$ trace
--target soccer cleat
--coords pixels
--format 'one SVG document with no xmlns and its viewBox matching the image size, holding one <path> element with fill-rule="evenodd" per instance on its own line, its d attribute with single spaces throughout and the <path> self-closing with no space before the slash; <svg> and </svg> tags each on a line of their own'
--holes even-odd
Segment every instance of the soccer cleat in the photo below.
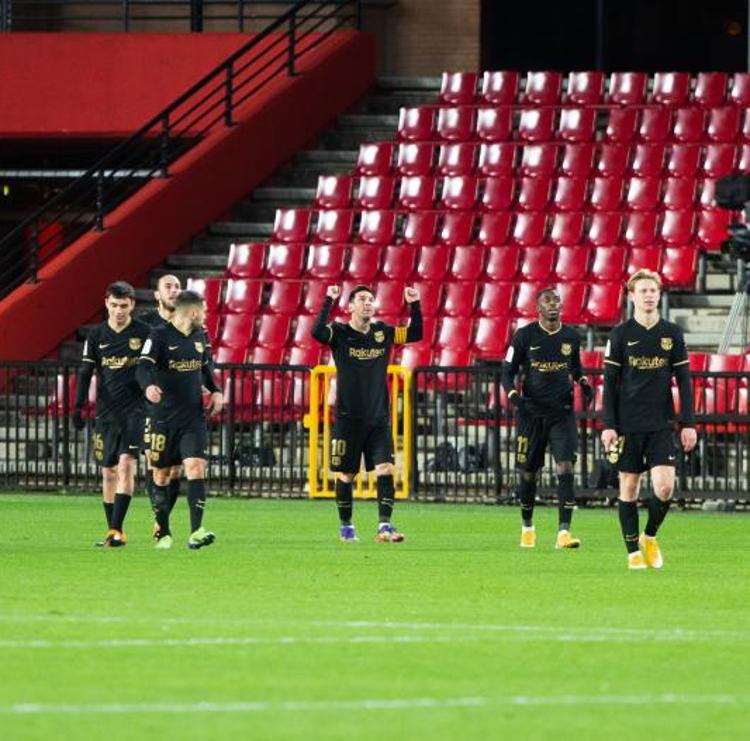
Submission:
<svg viewBox="0 0 750 741">
<path fill-rule="evenodd" d="M 376 536 L 376 542 L 389 542 L 393 543 L 405 541 L 405 536 L 397 531 L 393 525 L 389 523 L 383 523 L 379 525 L 378 532 Z"/>
<path fill-rule="evenodd" d="M 342 525 L 340 528 L 340 541 L 350 543 L 360 541 L 356 534 L 355 527 L 352 525 Z"/>
<path fill-rule="evenodd" d="M 534 527 L 522 527 L 521 537 L 520 542 L 520 547 L 525 548 L 534 548 L 536 543 L 536 535 Z"/>
<path fill-rule="evenodd" d="M 562 530 L 558 532 L 555 548 L 558 549 L 575 549 L 580 547 L 581 543 L 580 539 L 575 537 L 567 530 Z"/>
<path fill-rule="evenodd" d="M 110 529 L 107 534 L 104 541 L 104 547 L 111 548 L 121 547 L 126 545 L 127 539 L 124 533 L 114 529 Z"/>
<path fill-rule="evenodd" d="M 171 549 L 173 543 L 173 539 L 171 535 L 166 535 L 162 537 L 157 539 L 154 548 L 162 550 Z"/>
<path fill-rule="evenodd" d="M 205 546 L 211 545 L 215 541 L 216 537 L 214 533 L 206 530 L 205 528 L 201 527 L 190 535 L 187 543 L 188 549 L 199 549 Z"/>
<path fill-rule="evenodd" d="M 640 551 L 636 551 L 628 554 L 628 568 L 631 570 L 645 570 L 647 567 L 643 555 Z"/>
<path fill-rule="evenodd" d="M 663 564 L 663 559 L 661 551 L 657 541 L 655 537 L 650 537 L 642 534 L 639 539 L 639 543 L 643 551 L 645 557 L 645 561 L 648 567 L 656 569 L 662 568 Z"/>
</svg>

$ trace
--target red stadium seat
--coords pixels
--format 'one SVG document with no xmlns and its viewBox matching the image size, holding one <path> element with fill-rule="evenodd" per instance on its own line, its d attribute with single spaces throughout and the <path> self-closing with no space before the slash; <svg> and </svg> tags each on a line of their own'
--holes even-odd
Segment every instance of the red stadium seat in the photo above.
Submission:
<svg viewBox="0 0 750 741">
<path fill-rule="evenodd" d="M 698 202 L 701 207 L 705 209 L 716 209 L 717 205 L 715 201 L 716 179 L 707 178 L 699 181 L 699 185 L 700 193 Z"/>
<path fill-rule="evenodd" d="M 435 348 L 466 349 L 470 346 L 472 323 L 471 317 L 446 317 L 441 320 L 435 344 Z"/>
<path fill-rule="evenodd" d="M 310 233 L 311 219 L 311 212 L 306 209 L 276 209 L 274 225 L 271 235 L 271 241 L 294 242 L 302 243 L 307 241 Z"/>
<path fill-rule="evenodd" d="M 412 143 L 403 143 L 399 145 L 397 157 L 396 169 L 399 174 L 404 176 L 427 175 L 431 175 L 433 171 L 434 145 L 429 142 L 416 142 Z"/>
<path fill-rule="evenodd" d="M 434 130 L 434 109 L 430 107 L 401 107 L 399 114 L 399 118 L 397 136 L 399 140 L 408 141 L 428 141 L 433 138 Z"/>
<path fill-rule="evenodd" d="M 256 344 L 268 348 L 282 348 L 287 344 L 287 340 L 289 336 L 291 323 L 291 317 L 287 315 L 277 314 L 265 314 L 260 317 L 256 339 Z"/>
<path fill-rule="evenodd" d="M 672 118 L 672 109 L 664 107 L 643 108 L 640 115 L 640 123 L 638 131 L 639 138 L 643 141 L 650 142 L 662 142 L 668 139 L 672 130 L 671 126 Z M 684 141 L 688 141 L 688 139 L 679 139 L 675 131 L 675 138 Z"/>
<path fill-rule="evenodd" d="M 558 151 L 558 145 L 553 143 L 543 143 L 541 144 L 527 144 L 522 147 L 522 153 L 520 166 L 517 174 L 525 176 L 537 177 L 549 179 L 555 171 Z"/>
<path fill-rule="evenodd" d="M 375 293 L 377 310 L 379 315 L 388 314 L 397 316 L 402 314 L 404 309 L 404 283 L 400 281 L 387 281 L 378 283 Z"/>
<path fill-rule="evenodd" d="M 638 211 L 643 211 L 656 209 L 659 205 L 660 197 L 661 179 L 658 177 L 631 177 L 627 183 L 625 201 L 625 205 L 629 210 Z"/>
<path fill-rule="evenodd" d="M 548 287 L 547 282 L 520 282 L 518 285 L 518 290 L 513 313 L 519 317 L 525 317 L 531 319 L 536 319 L 538 315 L 537 296 L 542 289 Z"/>
<path fill-rule="evenodd" d="M 557 135 L 561 140 L 569 142 L 586 142 L 593 141 L 596 128 L 596 110 L 593 108 L 573 108 L 571 109 L 563 109 L 560 116 L 560 121 L 558 126 Z"/>
<path fill-rule="evenodd" d="M 485 274 L 488 279 L 492 281 L 510 281 L 516 278 L 520 264 L 521 248 L 516 245 L 510 245 L 508 246 L 492 246 L 487 249 L 488 256 L 485 270 Z"/>
<path fill-rule="evenodd" d="M 533 109 L 525 109 L 521 111 L 517 133 L 518 139 L 529 142 L 541 142 L 548 141 L 552 138 L 554 130 L 554 110 L 549 108 L 537 108 Z"/>
<path fill-rule="evenodd" d="M 561 298 L 561 309 L 560 318 L 563 323 L 585 323 L 585 310 L 588 286 L 587 283 L 580 281 L 568 281 L 558 284 L 557 289 Z"/>
<path fill-rule="evenodd" d="M 547 216 L 546 212 L 530 212 L 526 213 L 519 213 L 516 218 L 512 236 L 513 242 L 522 246 L 535 246 L 543 244 L 545 239 L 546 225 Z"/>
<path fill-rule="evenodd" d="M 219 344 L 214 350 L 213 355 L 214 362 L 220 365 L 223 364 L 239 364 L 244 363 L 247 353 L 247 347 L 233 347 Z"/>
<path fill-rule="evenodd" d="M 316 315 L 311 314 L 307 315 L 302 315 L 297 318 L 295 327 L 291 337 L 290 345 L 301 348 L 315 348 L 320 349 L 321 345 L 312 335 L 312 330 L 316 319 Z"/>
<path fill-rule="evenodd" d="M 564 102 L 584 106 L 593 106 L 601 104 L 603 100 L 604 88 L 604 74 L 600 71 L 581 71 L 579 72 L 571 72 L 568 77 L 567 89 L 564 98 Z"/>
<path fill-rule="evenodd" d="M 609 81 L 608 92 L 605 98 L 607 102 L 625 106 L 635 106 L 644 103 L 648 81 L 647 74 L 639 72 L 613 72 L 610 77 Z"/>
<path fill-rule="evenodd" d="M 286 351 L 284 347 L 275 347 L 271 348 L 259 346 L 254 346 L 248 352 L 246 362 L 253 365 L 280 365 L 283 361 L 284 356 Z"/>
<path fill-rule="evenodd" d="M 594 156 L 595 147 L 593 143 L 566 143 L 563 148 L 559 168 L 559 174 L 567 176 L 573 176 L 588 177 L 593 168 Z"/>
<path fill-rule="evenodd" d="M 291 366 L 302 366 L 313 367 L 319 364 L 321 359 L 321 349 L 319 345 L 316 347 L 311 347 L 291 346 L 286 363 Z"/>
<path fill-rule="evenodd" d="M 526 247 L 522 254 L 520 271 L 521 279 L 530 282 L 547 282 L 550 278 L 555 263 L 556 251 L 553 247 L 546 246 L 540 247 Z"/>
<path fill-rule="evenodd" d="M 585 177 L 569 177 L 564 176 L 557 178 L 555 185 L 552 206 L 559 211 L 573 211 L 577 212 L 583 210 L 587 194 L 587 186 L 588 182 Z"/>
<path fill-rule="evenodd" d="M 657 214 L 654 212 L 635 212 L 628 215 L 626 228 L 623 237 L 623 242 L 631 247 L 641 247 L 654 245 L 657 239 Z"/>
<path fill-rule="evenodd" d="M 705 108 L 715 108 L 723 105 L 726 99 L 726 95 L 728 75 L 724 72 L 698 72 L 696 78 L 695 88 L 691 96 L 692 102 Z"/>
<path fill-rule="evenodd" d="M 648 144 L 640 143 L 635 146 L 632 161 L 630 165 L 630 170 L 633 175 L 641 177 L 651 177 L 660 176 L 664 165 L 665 157 L 665 144 Z"/>
<path fill-rule="evenodd" d="M 703 140 L 706 117 L 706 113 L 702 108 L 695 107 L 677 109 L 674 114 L 674 121 L 672 131 L 672 136 L 675 142 L 699 142 Z"/>
<path fill-rule="evenodd" d="M 710 209 L 705 209 L 698 212 L 697 234 L 697 240 L 705 251 L 710 251 L 715 252 L 720 251 L 721 243 L 728 239 L 728 226 L 732 218 L 732 213 L 724 210 Z"/>
<path fill-rule="evenodd" d="M 450 259 L 451 248 L 446 245 L 425 245 L 420 248 L 417 263 L 415 270 L 415 277 L 422 281 L 442 281 L 445 277 L 447 273 Z"/>
<path fill-rule="evenodd" d="M 750 107 L 750 73 L 746 72 L 734 72 L 728 98 L 728 102 L 741 108 L 745 108 Z"/>
<path fill-rule="evenodd" d="M 525 90 L 521 100 L 522 103 L 537 105 L 553 105 L 559 103 L 562 84 L 562 73 L 555 71 L 536 71 L 527 73 Z"/>
<path fill-rule="evenodd" d="M 478 317 L 474 322 L 474 338 L 470 348 L 472 354 L 478 357 L 488 359 L 503 359 L 508 343 L 510 331 L 510 322 L 509 317 Z"/>
<path fill-rule="evenodd" d="M 615 212 L 592 213 L 587 234 L 586 241 L 596 246 L 610 246 L 619 243 L 623 224 L 623 215 Z"/>
<path fill-rule="evenodd" d="M 318 179 L 317 189 L 314 204 L 316 208 L 328 209 L 329 208 L 337 209 L 344 208 L 349 208 L 351 205 L 353 186 L 353 178 L 349 175 L 321 175 Z"/>
<path fill-rule="evenodd" d="M 430 176 L 410 176 L 402 178 L 401 183 L 399 197 L 399 207 L 409 210 L 425 210 L 433 207 L 435 199 L 436 181 L 434 177 Z"/>
<path fill-rule="evenodd" d="M 444 288 L 444 302 L 442 312 L 443 316 L 456 317 L 472 317 L 474 312 L 474 308 L 477 292 L 477 287 L 475 283 L 459 283 L 447 282 Z"/>
<path fill-rule="evenodd" d="M 318 212 L 318 217 L 315 235 L 316 242 L 350 242 L 352 234 L 354 217 L 354 212 L 347 210 L 322 210 Z"/>
<path fill-rule="evenodd" d="M 444 368 L 459 366 L 460 367 L 468 366 L 471 361 L 471 355 L 468 348 L 451 348 L 445 347 L 435 349 L 433 362 L 437 366 Z M 453 390 L 458 391 L 463 390 L 469 381 L 469 376 L 465 373 L 446 377 L 438 376 L 438 385 Z"/>
<path fill-rule="evenodd" d="M 666 245 L 672 247 L 683 247 L 691 244 L 693 240 L 694 224 L 694 211 L 690 209 L 688 210 L 679 210 L 667 211 L 663 214 L 659 230 L 659 239 Z"/>
<path fill-rule="evenodd" d="M 394 199 L 395 189 L 395 177 L 389 176 L 366 176 L 361 178 L 359 182 L 359 189 L 355 204 L 356 208 L 365 210 L 376 209 L 382 210 L 389 209 L 392 205 Z"/>
<path fill-rule="evenodd" d="M 433 351 L 431 347 L 420 344 L 414 344 L 410 343 L 404 347 L 398 364 L 404 368 L 412 370 L 417 367 L 432 366 L 432 361 Z"/>
<path fill-rule="evenodd" d="M 301 276 L 304 268 L 305 260 L 305 245 L 297 243 L 279 243 L 268 245 L 267 265 L 266 270 L 269 277 L 281 279 L 292 278 L 297 278 Z"/>
<path fill-rule="evenodd" d="M 740 123 L 740 110 L 735 106 L 724 106 L 711 109 L 708 114 L 708 123 L 706 129 L 706 137 L 710 142 L 727 143 L 736 141 L 738 135 Z"/>
<path fill-rule="evenodd" d="M 624 287 L 618 283 L 595 283 L 590 286 L 584 318 L 586 323 L 611 325 L 618 323 L 622 317 L 624 301 Z"/>
<path fill-rule="evenodd" d="M 379 176 L 391 174 L 392 169 L 394 146 L 393 142 L 371 142 L 362 144 L 360 146 L 355 172 L 357 175 L 364 176 L 372 175 Z"/>
<path fill-rule="evenodd" d="M 451 105 L 466 105 L 474 103 L 477 97 L 476 91 L 478 74 L 475 72 L 443 72 L 441 80 L 441 86 L 438 98 L 439 102 Z"/>
<path fill-rule="evenodd" d="M 481 294 L 477 308 L 477 314 L 480 316 L 510 316 L 514 301 L 516 284 L 508 281 L 502 282 L 498 280 L 487 283 L 483 285 Z"/>
<path fill-rule="evenodd" d="M 512 111 L 508 108 L 481 108 L 477 110 L 476 127 L 476 134 L 479 139 L 486 142 L 503 142 L 509 140 L 512 132 Z"/>
<path fill-rule="evenodd" d="M 554 214 L 551 218 L 551 226 L 549 231 L 548 240 L 549 243 L 560 246 L 564 245 L 567 246 L 579 245 L 583 239 L 584 221 L 584 213 L 578 211 L 576 212 L 563 212 Z"/>
<path fill-rule="evenodd" d="M 464 176 L 445 177 L 443 181 L 442 194 L 438 207 L 444 209 L 451 211 L 457 210 L 464 211 L 472 210 L 475 208 L 479 192 L 478 182 L 475 176 L 468 175 Z"/>
<path fill-rule="evenodd" d="M 705 149 L 705 156 L 701 166 L 700 175 L 711 178 L 718 178 L 723 177 L 732 173 L 734 169 L 734 163 L 736 152 L 736 148 L 734 144 L 709 144 Z"/>
<path fill-rule="evenodd" d="M 436 133 L 438 138 L 445 141 L 451 141 L 464 142 L 469 141 L 474 138 L 475 122 L 475 109 L 468 107 L 450 107 L 448 108 L 440 108 L 437 114 Z"/>
<path fill-rule="evenodd" d="M 580 351 L 581 365 L 584 370 L 597 369 L 602 369 L 604 366 L 604 354 L 602 351 L 594 350 L 582 350 Z"/>
<path fill-rule="evenodd" d="M 479 150 L 478 174 L 485 176 L 509 176 L 514 174 L 516 150 L 517 145 L 512 142 L 494 142 L 490 143 L 481 143 Z"/>
<path fill-rule="evenodd" d="M 328 286 L 334 284 L 322 281 L 311 281 L 307 283 L 303 302 L 301 307 L 301 311 L 306 314 L 310 314 L 317 315 L 321 308 L 325 297 Z"/>
<path fill-rule="evenodd" d="M 352 245 L 345 277 L 361 284 L 369 284 L 373 282 L 380 269 L 381 247 L 375 245 L 359 244 L 361 245 Z"/>
<path fill-rule="evenodd" d="M 665 288 L 671 288 L 694 289 L 697 273 L 699 251 L 695 245 L 679 247 L 666 247 L 663 251 L 661 271 L 661 275 Z"/>
<path fill-rule="evenodd" d="M 415 281 L 412 285 L 420 291 L 420 302 L 423 314 L 426 316 L 435 316 L 439 311 L 442 298 L 442 284 L 434 281 Z"/>
<path fill-rule="evenodd" d="M 515 71 L 486 71 L 483 75 L 481 88 L 480 99 L 483 103 L 494 105 L 506 105 L 516 103 L 519 79 L 520 75 Z"/>
<path fill-rule="evenodd" d="M 564 282 L 573 281 L 582 281 L 586 279 L 588 275 L 588 267 L 591 254 L 590 248 L 582 246 L 561 246 L 557 251 L 554 272 L 554 276 L 556 280 Z"/>
<path fill-rule="evenodd" d="M 406 244 L 400 245 L 389 245 L 385 249 L 383 257 L 382 274 L 386 279 L 406 282 L 411 276 L 413 272 L 416 259 L 417 249 L 414 245 Z"/>
<path fill-rule="evenodd" d="M 231 244 L 230 247 L 227 265 L 227 277 L 232 278 L 258 278 L 262 276 L 265 270 L 266 243 L 253 242 L 252 243 L 236 244 Z"/>
<path fill-rule="evenodd" d="M 484 210 L 491 211 L 505 211 L 509 209 L 513 201 L 514 195 L 514 180 L 510 177 L 500 176 L 486 178 L 482 198 L 482 206 Z"/>
<path fill-rule="evenodd" d="M 466 142 L 457 142 L 459 143 L 444 144 L 440 146 L 439 151 L 437 169 L 438 174 L 444 176 L 457 176 L 472 175 L 475 170 L 476 152 L 477 148 L 475 144 Z"/>
<path fill-rule="evenodd" d="M 701 153 L 701 147 L 695 144 L 673 144 L 667 164 L 667 174 L 676 177 L 694 177 L 697 171 Z"/>
<path fill-rule="evenodd" d="M 624 245 L 617 246 L 598 246 L 594 247 L 590 273 L 591 280 L 600 283 L 621 281 L 625 273 L 625 266 L 628 254 L 628 250 Z"/>
<path fill-rule="evenodd" d="M 484 262 L 485 250 L 482 246 L 474 245 L 463 245 L 455 247 L 450 266 L 450 278 L 457 281 L 466 281 L 473 282 L 477 281 L 482 273 Z"/>
<path fill-rule="evenodd" d="M 438 222 L 438 214 L 435 212 L 408 213 L 405 224 L 403 238 L 406 243 L 420 246 L 426 244 L 432 244 L 435 242 Z"/>
<path fill-rule="evenodd" d="M 302 284 L 297 282 L 293 283 L 287 281 L 277 280 L 271 284 L 271 291 L 264 308 L 269 312 L 275 314 L 296 315 L 301 302 L 302 294 Z"/>
<path fill-rule="evenodd" d="M 645 269 L 657 272 L 659 271 L 662 249 L 659 247 L 632 247 L 629 252 L 626 267 L 626 274 L 631 275 L 640 270 Z"/>
<path fill-rule="evenodd" d="M 224 312 L 235 313 L 245 313 L 254 314 L 258 312 L 260 308 L 263 284 L 258 281 L 252 281 L 244 279 L 229 279 L 226 284 L 226 290 L 223 308 Z"/>
<path fill-rule="evenodd" d="M 628 168 L 629 148 L 627 144 L 613 142 L 609 143 L 605 142 L 599 146 L 598 155 L 595 167 L 596 174 L 605 177 L 622 177 Z"/>
<path fill-rule="evenodd" d="M 550 200 L 551 188 L 551 183 L 548 178 L 538 177 L 522 177 L 517 184 L 517 208 L 523 211 L 541 211 L 545 210 Z"/>
<path fill-rule="evenodd" d="M 395 238 L 396 228 L 396 213 L 389 210 L 371 210 L 361 214 L 359 229 L 358 240 L 365 243 L 377 245 L 384 245 L 393 242 Z"/>
<path fill-rule="evenodd" d="M 687 104 L 690 85 L 690 77 L 688 73 L 684 72 L 656 72 L 654 76 L 652 93 L 648 99 L 652 102 L 675 107 Z"/>
<path fill-rule="evenodd" d="M 591 208 L 596 211 L 615 211 L 619 209 L 622 203 L 623 191 L 623 182 L 622 178 L 616 177 L 607 178 L 597 176 L 592 179 L 590 202 Z"/>
<path fill-rule="evenodd" d="M 696 196 L 696 180 L 692 177 L 668 177 L 663 181 L 664 189 L 662 200 L 663 207 L 668 210 L 681 210 L 693 208 Z"/>
<path fill-rule="evenodd" d="M 219 346 L 237 348 L 241 348 L 243 351 L 247 349 L 254 335 L 255 323 L 255 316 L 247 314 L 232 314 L 225 315 L 218 341 Z"/>
<path fill-rule="evenodd" d="M 507 244 L 510 238 L 512 216 L 508 211 L 493 213 L 486 213 L 481 216 L 477 238 L 478 243 L 486 246 Z"/>
<path fill-rule="evenodd" d="M 218 334 L 219 325 L 221 317 L 219 314 L 211 313 L 213 314 L 206 313 L 204 325 L 209 338 L 209 340 L 212 345 L 216 343 Z"/>
<path fill-rule="evenodd" d="M 609 111 L 604 138 L 607 141 L 625 143 L 632 141 L 635 136 L 637 121 L 637 109 L 630 107 L 624 108 L 616 108 Z"/>
<path fill-rule="evenodd" d="M 443 217 L 438 236 L 440 242 L 451 246 L 464 245 L 468 244 L 472 241 L 474 222 L 474 212 L 448 212 Z"/>
<path fill-rule="evenodd" d="M 739 172 L 746 173 L 750 172 L 750 144 L 744 143 L 738 148 L 740 149 L 737 160 L 737 166 L 736 168 Z"/>
</svg>

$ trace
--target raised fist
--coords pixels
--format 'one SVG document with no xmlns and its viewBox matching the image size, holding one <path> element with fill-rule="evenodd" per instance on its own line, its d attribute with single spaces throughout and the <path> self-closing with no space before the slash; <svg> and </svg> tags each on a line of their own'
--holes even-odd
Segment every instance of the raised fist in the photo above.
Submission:
<svg viewBox="0 0 750 741">
<path fill-rule="evenodd" d="M 341 293 L 341 287 L 334 285 L 328 287 L 326 294 L 328 297 L 334 300 L 338 299 Z"/>
<path fill-rule="evenodd" d="M 420 299 L 420 295 L 419 290 L 413 287 L 405 287 L 404 292 L 404 298 L 407 303 L 412 303 Z"/>
</svg>

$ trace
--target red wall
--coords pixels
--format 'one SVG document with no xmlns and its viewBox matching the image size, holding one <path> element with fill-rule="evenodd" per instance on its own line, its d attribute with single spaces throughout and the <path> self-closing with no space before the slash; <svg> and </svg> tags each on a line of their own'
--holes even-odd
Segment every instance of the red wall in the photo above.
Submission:
<svg viewBox="0 0 750 741">
<path fill-rule="evenodd" d="M 40 270 L 40 282 L 21 286 L 0 304 L 0 360 L 39 359 L 53 351 L 62 340 L 92 316 L 101 305 L 105 286 L 115 279 L 136 280 L 255 187 L 309 140 L 313 133 L 356 100 L 372 83 L 375 76 L 375 51 L 372 37 L 354 32 L 341 32 L 304 58 L 299 75 L 272 83 L 238 114 L 236 126 L 218 130 L 174 165 L 169 179 L 152 182 L 106 218 L 104 233 L 89 233 Z"/>
<path fill-rule="evenodd" d="M 0 136 L 119 135 L 135 131 L 190 86 L 250 39 L 251 35 L 231 33 L 185 34 L 14 33 L 0 35 Z"/>
</svg>

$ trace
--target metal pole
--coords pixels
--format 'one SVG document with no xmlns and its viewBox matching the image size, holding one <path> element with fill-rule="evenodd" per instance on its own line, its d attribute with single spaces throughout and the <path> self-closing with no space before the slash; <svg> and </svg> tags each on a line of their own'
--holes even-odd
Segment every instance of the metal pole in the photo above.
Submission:
<svg viewBox="0 0 750 741">
<path fill-rule="evenodd" d="M 224 120 L 226 126 L 232 126 L 234 122 L 232 118 L 232 104 L 233 82 L 233 67 L 232 63 L 229 63 L 226 68 L 225 91 L 225 101 Z"/>
<path fill-rule="evenodd" d="M 296 17 L 294 13 L 289 17 L 289 29 L 288 33 L 289 37 L 288 46 L 288 64 L 287 62 L 289 76 L 296 76 L 294 63 L 295 59 L 295 35 Z"/>
<path fill-rule="evenodd" d="M 190 0 L 190 32 L 203 32 L 203 0 Z"/>
<path fill-rule="evenodd" d="M 123 0 L 123 23 L 124 31 L 127 32 L 129 31 L 129 0 Z"/>
<path fill-rule="evenodd" d="M 606 29 L 606 0 L 597 0 L 596 7 L 596 12 L 595 69 L 600 70 L 605 69 L 606 63 L 605 59 Z"/>
<path fill-rule="evenodd" d="M 96 189 L 96 212 L 95 227 L 97 231 L 103 231 L 103 174 L 100 169 L 97 174 Z"/>
<path fill-rule="evenodd" d="M 357 30 L 362 30 L 362 4 L 361 0 L 356 0 L 356 26 Z"/>
<path fill-rule="evenodd" d="M 169 177 L 168 169 L 169 163 L 169 118 L 167 113 L 162 120 L 162 131 L 160 137 L 160 153 L 159 151 L 161 177 L 165 178 Z"/>
<path fill-rule="evenodd" d="M 32 227 L 32 250 L 30 258 L 30 283 L 37 283 L 37 274 L 39 263 L 39 224 L 38 220 L 34 220 Z"/>
<path fill-rule="evenodd" d="M 238 29 L 240 32 L 244 32 L 244 0 L 238 0 Z"/>
</svg>

